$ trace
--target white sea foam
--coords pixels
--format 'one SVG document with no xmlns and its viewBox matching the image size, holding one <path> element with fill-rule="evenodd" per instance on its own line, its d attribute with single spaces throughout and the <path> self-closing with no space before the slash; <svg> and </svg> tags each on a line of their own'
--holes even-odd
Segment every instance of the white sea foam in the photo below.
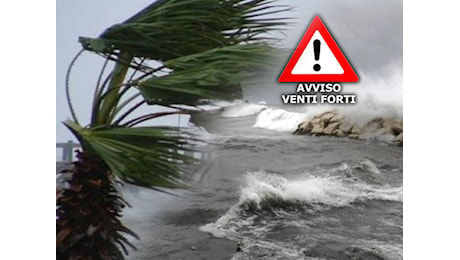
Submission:
<svg viewBox="0 0 460 260">
<path fill-rule="evenodd" d="M 333 105 L 323 104 L 304 106 L 304 110 L 308 118 L 312 118 L 313 116 L 321 113 L 327 111 L 335 110 L 346 117 L 350 121 L 359 125 L 363 125 L 376 118 L 403 118 L 403 88 L 401 60 L 395 60 L 387 65 L 384 69 L 370 73 L 360 73 L 360 79 L 359 84 L 351 84 L 343 86 L 342 92 L 349 94 L 356 94 L 357 98 L 356 104 L 341 104 Z"/>
<path fill-rule="evenodd" d="M 395 60 L 387 65 L 384 69 L 370 73 L 360 73 L 360 79 L 359 83 L 353 84 L 342 84 L 342 93 L 347 94 L 356 94 L 357 104 L 317 104 L 301 105 L 293 107 L 288 107 L 284 106 L 283 109 L 268 109 L 260 113 L 254 126 L 273 130 L 286 131 L 293 131 L 301 121 L 310 120 L 315 116 L 327 111 L 336 111 L 340 114 L 344 115 L 350 122 L 362 126 L 376 118 L 392 118 L 403 119 L 403 94 L 401 60 Z M 384 138 L 386 137 L 375 136 L 375 138 Z M 282 110 L 289 109 L 290 111 Z M 290 112 L 291 110 L 296 112 Z"/>
<path fill-rule="evenodd" d="M 291 132 L 297 129 L 297 125 L 306 119 L 306 114 L 303 113 L 289 112 L 283 109 L 274 109 L 268 108 L 263 111 L 259 114 L 253 127 L 262 128 L 279 131 L 287 132 Z"/>
<path fill-rule="evenodd" d="M 351 182 L 336 176 L 326 176 L 322 177 L 314 176 L 309 176 L 296 180 L 289 180 L 281 176 L 266 173 L 262 171 L 257 172 L 252 172 L 246 175 L 246 182 L 247 186 L 243 188 L 240 199 L 240 204 L 248 202 L 256 203 L 258 205 L 263 202 L 270 199 L 275 199 L 293 203 L 319 204 L 337 207 L 345 206 L 359 199 L 368 199 L 397 201 L 402 202 L 402 187 L 398 187 L 378 188 L 362 182 Z"/>
<path fill-rule="evenodd" d="M 389 118 L 403 118 L 403 86 L 401 64 L 403 60 L 396 60 L 382 70 L 371 74 L 362 74 L 360 78 L 360 86 L 356 88 L 356 90 L 349 88 L 349 92 L 353 91 L 357 93 L 357 104 L 353 106 L 343 106 L 341 112 L 351 120 L 363 124 L 376 117 Z"/>
<path fill-rule="evenodd" d="M 261 112 L 262 111 L 267 108 L 267 106 L 263 104 L 242 103 L 237 103 L 230 106 L 224 108 L 224 111 L 219 115 L 222 117 L 242 117 L 247 116 L 254 115 Z"/>
<path fill-rule="evenodd" d="M 239 202 L 231 208 L 220 218 L 214 223 L 207 224 L 199 229 L 211 233 L 217 237 L 225 237 L 230 238 L 237 237 L 238 229 L 242 226 L 251 225 L 252 218 L 242 219 L 238 216 L 242 208 L 247 204 L 255 204 L 258 208 L 263 203 L 271 200 L 282 201 L 289 203 L 302 204 L 307 204 L 312 206 L 319 210 L 324 207 L 339 207 L 346 206 L 355 201 L 360 200 L 380 200 L 402 202 L 403 198 L 403 191 L 402 187 L 377 187 L 361 182 L 354 181 L 350 182 L 340 177 L 325 176 L 321 177 L 315 176 L 308 176 L 301 179 L 293 180 L 289 180 L 282 176 L 272 174 L 268 174 L 263 171 L 258 171 L 254 172 L 249 172 L 245 177 L 245 187 L 242 189 Z"/>
<path fill-rule="evenodd" d="M 375 163 L 367 159 L 363 161 L 362 161 L 353 167 L 356 168 L 357 168 L 368 171 L 375 174 L 380 174 L 380 170 L 378 168 L 375 164 Z"/>
</svg>

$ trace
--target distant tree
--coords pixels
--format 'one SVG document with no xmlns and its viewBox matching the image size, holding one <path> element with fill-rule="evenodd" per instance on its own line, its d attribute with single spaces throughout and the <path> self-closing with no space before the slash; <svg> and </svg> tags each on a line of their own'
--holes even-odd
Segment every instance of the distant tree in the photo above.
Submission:
<svg viewBox="0 0 460 260">
<path fill-rule="evenodd" d="M 78 121 L 69 96 L 69 83 L 67 77 L 66 86 L 67 96 L 72 118 L 64 123 L 79 141 L 81 148 L 71 168 L 64 172 L 65 186 L 57 195 L 57 250 L 57 259 L 123 259 L 128 252 L 127 247 L 135 247 L 125 238 L 126 234 L 138 237 L 120 222 L 122 208 L 127 204 L 119 195 L 115 182 L 121 181 L 153 189 L 186 187 L 190 170 L 197 161 L 186 151 L 193 151 L 196 138 L 185 131 L 178 131 L 178 127 L 140 126 L 146 121 L 173 114 L 187 113 L 180 105 L 196 106 L 201 99 L 219 99 L 230 100 L 241 97 L 240 82 L 265 65 L 273 50 L 268 32 L 279 29 L 286 23 L 284 18 L 273 18 L 272 14 L 287 10 L 284 6 L 274 5 L 275 1 L 263 0 L 158 0 L 124 22 L 108 28 L 97 38 L 79 38 L 83 48 L 69 65 L 68 76 L 75 61 L 84 50 L 96 53 L 106 59 L 95 87 L 90 123 L 83 125 Z M 132 113 L 145 104 L 165 106 L 176 109 L 171 112 L 152 113 L 134 117 Z M 115 63 L 110 73 L 105 71 L 109 63 Z"/>
</svg>

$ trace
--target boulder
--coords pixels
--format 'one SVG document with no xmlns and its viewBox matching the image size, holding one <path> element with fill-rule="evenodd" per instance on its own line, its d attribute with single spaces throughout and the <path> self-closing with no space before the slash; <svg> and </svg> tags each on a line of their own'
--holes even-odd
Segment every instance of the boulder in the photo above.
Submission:
<svg viewBox="0 0 460 260">
<path fill-rule="evenodd" d="M 400 134 L 399 133 L 397 137 L 396 135 L 395 141 L 401 144 L 403 143 L 403 133 L 402 131 Z"/>
<path fill-rule="evenodd" d="M 313 125 L 313 127 L 311 131 L 311 134 L 315 135 L 319 135 L 323 134 L 324 128 L 325 127 L 321 126 L 321 124 L 315 124 L 317 125 Z"/>
<path fill-rule="evenodd" d="M 319 122 L 314 124 L 312 122 L 312 127 L 318 126 L 319 128 L 324 129 L 326 127 L 327 123 L 323 121 L 322 120 L 321 118 Z"/>
<path fill-rule="evenodd" d="M 352 128 L 353 128 L 353 125 L 350 123 L 346 121 L 345 121 L 340 125 L 339 129 L 345 133 L 350 133 Z"/>
<path fill-rule="evenodd" d="M 362 132 L 367 133 L 376 133 L 378 129 L 380 129 L 382 126 L 382 120 L 374 120 L 365 125 L 365 126 L 362 131 Z"/>
<path fill-rule="evenodd" d="M 402 123 L 402 120 L 393 118 L 389 118 L 391 119 L 384 119 L 382 123 L 384 127 L 390 127 L 395 124 Z"/>
<path fill-rule="evenodd" d="M 391 127 L 385 126 L 381 128 L 376 131 L 376 135 L 393 135 L 393 129 L 392 131 Z"/>
<path fill-rule="evenodd" d="M 398 135 L 403 132 L 403 124 L 402 122 L 398 122 L 394 124 L 391 127 L 392 130 L 395 135 Z"/>
<path fill-rule="evenodd" d="M 403 140 L 403 123 L 402 119 L 397 119 L 393 118 L 389 119 L 385 119 L 377 118 L 362 126 L 347 121 L 345 117 L 334 111 L 327 111 L 315 116 L 310 120 L 304 121 L 300 123 L 294 133 L 295 134 L 327 135 L 333 135 L 339 137 L 347 136 L 353 139 L 371 139 L 375 138 L 379 140 L 395 141 L 402 144 Z"/>
<path fill-rule="evenodd" d="M 343 137 L 347 135 L 340 129 L 336 129 L 333 133 L 334 135 L 338 137 Z"/>
<path fill-rule="evenodd" d="M 331 121 L 329 120 L 335 116 L 335 114 L 331 112 L 326 112 L 328 113 L 323 114 L 321 117 L 322 120 L 327 123 L 327 122 Z"/>
<path fill-rule="evenodd" d="M 295 133 L 298 134 L 306 134 L 310 132 L 313 127 L 311 123 L 312 122 L 306 121 L 303 122 L 298 125 L 297 131 L 296 129 Z"/>
<path fill-rule="evenodd" d="M 331 123 L 325 128 L 323 132 L 325 133 L 323 134 L 329 135 L 333 134 L 334 131 L 339 127 L 340 123 L 341 122 L 334 122 L 336 123 Z"/>
<path fill-rule="evenodd" d="M 336 115 L 333 116 L 329 121 L 332 123 L 336 122 L 340 122 L 344 120 L 345 117 L 341 115 L 336 114 Z"/>
<path fill-rule="evenodd" d="M 370 122 L 363 127 L 361 132 L 359 135 L 359 139 L 365 140 L 370 139 L 378 135 L 377 133 L 378 131 L 382 126 L 382 120 L 377 119 Z"/>
<path fill-rule="evenodd" d="M 394 119 L 387 119 L 383 121 L 383 127 L 388 127 L 392 129 L 394 135 L 399 135 L 399 133 L 403 132 L 403 122 L 402 120 Z"/>
<path fill-rule="evenodd" d="M 351 134 L 355 134 L 359 136 L 362 132 L 362 128 L 356 125 L 354 125 L 351 130 Z"/>
<path fill-rule="evenodd" d="M 321 118 L 317 117 L 316 117 L 309 122 L 313 125 L 314 125 L 318 124 L 322 122 Z"/>
<path fill-rule="evenodd" d="M 367 133 L 363 133 L 359 135 L 357 139 L 362 140 L 368 140 L 372 138 L 372 134 Z"/>
</svg>

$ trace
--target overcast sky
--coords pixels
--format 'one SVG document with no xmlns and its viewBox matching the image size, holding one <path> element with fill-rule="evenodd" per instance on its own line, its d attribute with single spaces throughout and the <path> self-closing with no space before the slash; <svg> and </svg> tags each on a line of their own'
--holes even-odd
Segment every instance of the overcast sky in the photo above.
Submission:
<svg viewBox="0 0 460 260">
<path fill-rule="evenodd" d="M 319 14 L 349 60 L 360 75 L 379 75 L 384 78 L 395 70 L 402 71 L 403 11 L 402 0 L 280 0 L 281 3 L 295 6 L 295 10 L 288 15 L 294 17 L 295 24 L 289 27 L 286 33 L 285 47 L 294 49 L 315 14 Z M 94 1 L 90 0 L 68 1 L 57 1 L 56 28 L 57 37 L 56 108 L 56 142 L 62 142 L 73 138 L 61 122 L 71 116 L 65 100 L 64 81 L 66 70 L 72 58 L 80 48 L 78 41 L 78 36 L 96 37 L 108 27 L 124 20 L 152 2 L 147 0 L 102 0 Z M 74 106 L 82 124 L 88 123 L 91 100 L 96 78 L 103 60 L 101 57 L 88 53 L 78 61 L 73 70 L 71 81 L 71 93 Z M 400 72 L 398 77 L 403 77 Z M 391 65 L 392 69 L 387 69 Z"/>
</svg>

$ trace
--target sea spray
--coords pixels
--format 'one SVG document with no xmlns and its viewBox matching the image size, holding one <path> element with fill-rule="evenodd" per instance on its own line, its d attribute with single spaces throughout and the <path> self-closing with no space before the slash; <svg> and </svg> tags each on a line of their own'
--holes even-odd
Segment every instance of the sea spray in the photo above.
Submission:
<svg viewBox="0 0 460 260">
<path fill-rule="evenodd" d="M 241 206 L 247 203 L 254 203 L 259 206 L 268 201 L 276 200 L 291 203 L 315 205 L 319 208 L 326 206 L 338 207 L 345 206 L 357 200 L 375 199 L 379 200 L 402 201 L 402 187 L 389 187 L 384 189 L 375 187 L 366 183 L 353 180 L 351 181 L 339 176 L 320 176 L 308 175 L 302 178 L 293 180 L 289 180 L 282 176 L 267 173 L 263 171 L 257 171 L 253 172 L 249 172 L 245 177 L 246 186 L 242 190 L 239 202 Z M 372 170 L 378 171 L 376 167 Z"/>
<path fill-rule="evenodd" d="M 402 202 L 402 187 L 375 186 L 356 180 L 350 180 L 345 176 L 323 174 L 324 176 L 311 175 L 307 173 L 300 178 L 290 179 L 280 175 L 268 173 L 262 170 L 249 172 L 245 175 L 238 203 L 234 205 L 222 216 L 214 222 L 200 227 L 200 231 L 209 232 L 215 236 L 241 242 L 243 250 L 235 254 L 233 259 L 245 259 L 256 255 L 264 259 L 284 259 L 288 258 L 301 259 L 312 259 L 305 256 L 309 253 L 308 248 L 315 248 L 318 244 L 319 238 L 309 238 L 308 231 L 317 232 L 316 228 L 318 221 L 325 227 L 329 225 L 331 229 L 335 230 L 337 225 L 342 225 L 338 220 L 330 217 L 324 220 L 322 212 L 333 209 L 348 208 L 353 212 L 353 203 L 358 201 L 364 203 L 369 200 L 396 202 Z M 393 254 L 391 259 L 399 259 L 400 252 L 399 248 L 394 248 L 397 252 L 388 251 L 388 244 L 379 244 L 379 241 L 358 240 L 354 243 L 361 251 L 379 255 Z M 354 169 L 343 162 L 340 166 L 328 170 L 332 173 L 347 171 Z M 290 239 L 272 241 L 271 237 L 275 237 L 285 234 Z M 294 243 L 297 239 L 307 242 L 301 246 Z M 363 164 L 376 166 L 371 161 L 367 160 Z M 337 239 L 342 239 L 337 234 Z M 375 167 L 374 171 L 379 168 Z"/>
<path fill-rule="evenodd" d="M 306 119 L 306 115 L 302 113 L 290 112 L 283 109 L 268 108 L 260 113 L 257 117 L 256 121 L 253 127 L 259 128 L 263 128 L 278 131 L 286 132 L 290 132 L 294 131 L 297 127 L 297 125 Z"/>
<path fill-rule="evenodd" d="M 316 211 L 327 209 L 330 207 L 344 207 L 355 201 L 376 200 L 402 202 L 403 198 L 403 191 L 402 187 L 375 187 L 364 182 L 350 181 L 338 176 L 307 176 L 303 178 L 295 180 L 289 180 L 282 176 L 267 173 L 261 170 L 260 171 L 250 172 L 245 175 L 245 186 L 241 191 L 239 202 L 228 210 L 225 214 L 214 223 L 203 226 L 200 230 L 210 232 L 219 237 L 224 237 L 225 233 L 221 228 L 225 229 L 227 225 L 234 226 L 227 231 L 236 232 L 234 225 L 244 225 L 251 224 L 249 219 L 244 219 L 244 223 L 239 223 L 242 211 L 255 210 L 267 209 L 271 207 L 283 207 L 283 203 L 286 205 L 296 205 L 300 208 L 307 207 Z"/>
<path fill-rule="evenodd" d="M 257 104 L 248 103 L 244 102 L 245 103 L 237 103 L 233 105 L 225 107 L 223 111 L 220 115 L 222 117 L 240 117 L 254 115 L 259 113 L 262 111 L 267 108 L 267 106 L 261 103 Z"/>
</svg>

